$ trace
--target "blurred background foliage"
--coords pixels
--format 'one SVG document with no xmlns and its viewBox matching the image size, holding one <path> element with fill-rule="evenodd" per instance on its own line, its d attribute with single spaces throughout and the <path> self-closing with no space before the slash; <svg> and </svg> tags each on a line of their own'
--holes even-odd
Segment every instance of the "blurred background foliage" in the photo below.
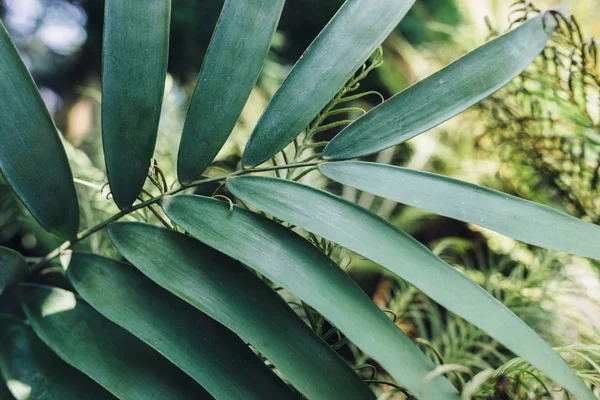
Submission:
<svg viewBox="0 0 600 400">
<path fill-rule="evenodd" d="M 504 89 L 462 115 L 402 145 L 375 155 L 377 161 L 426 170 L 481 184 L 548 205 L 593 222 L 600 223 L 598 188 L 600 169 L 600 72 L 596 36 L 600 34 L 600 8 L 596 0 L 563 0 L 578 22 L 562 20 L 562 30 L 535 63 Z M 588 260 L 536 249 L 480 228 L 435 215 L 334 184 L 313 174 L 302 179 L 332 190 L 394 222 L 496 296 L 553 345 L 557 347 L 584 379 L 600 388 L 600 283 L 597 265 Z M 107 192 L 101 145 L 100 85 L 103 0 L 1 0 L 0 14 L 34 77 L 63 137 L 78 185 L 84 230 L 118 211 Z M 439 364 L 450 366 L 444 372 L 472 398 L 491 399 L 536 398 L 567 398 L 537 373 L 479 330 L 439 308 L 417 290 L 356 255 L 336 250 L 334 256 L 376 302 Z M 386 98 L 430 74 L 535 12 L 535 8 L 555 5 L 555 1 L 513 4 L 502 0 L 417 0 L 413 9 L 383 45 L 384 63 L 361 82 L 361 91 L 376 91 Z M 187 106 L 223 0 L 173 0 L 169 74 L 155 159 L 160 169 L 173 179 L 178 145 Z M 305 49 L 337 10 L 344 0 L 288 0 L 269 58 L 235 130 L 211 171 L 236 168 L 245 142 L 267 102 Z M 38 227 L 0 178 L 0 245 L 16 249 L 34 260 L 61 243 Z M 337 333 L 326 330 L 327 340 L 377 386 L 382 398 L 404 398 L 401 391 L 380 383 L 387 375 Z M 81 243 L 81 247 L 101 254 L 117 256 L 102 232 Z M 52 266 L 36 280 L 69 288 L 59 266 Z M 382 101 L 376 94 L 358 99 L 356 106 L 367 110 Z M 5 298 L 1 312 L 20 313 Z M 130 218 L 150 220 L 156 217 L 146 211 Z M 298 312 L 306 316 L 312 311 L 298 306 Z M 331 130 L 322 139 L 331 138 Z"/>
</svg>

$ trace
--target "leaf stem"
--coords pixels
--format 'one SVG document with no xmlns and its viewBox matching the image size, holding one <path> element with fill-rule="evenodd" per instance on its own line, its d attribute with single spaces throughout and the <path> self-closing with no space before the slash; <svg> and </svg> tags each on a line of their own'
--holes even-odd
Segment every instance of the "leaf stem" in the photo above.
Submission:
<svg viewBox="0 0 600 400">
<path fill-rule="evenodd" d="M 216 177 L 203 179 L 186 184 L 134 205 L 114 215 L 108 219 L 86 230 L 79 232 L 73 240 L 65 242 L 44 257 L 38 262 L 30 267 L 29 274 L 34 273 L 44 268 L 51 261 L 62 254 L 62 253 L 88 237 L 104 229 L 112 223 L 117 221 L 123 217 L 136 211 L 158 203 L 165 197 L 177 194 L 183 191 L 210 183 L 222 181 L 234 177 L 248 174 L 306 167 L 317 167 L 322 161 L 313 161 L 311 162 L 304 162 L 292 164 L 239 170 L 231 173 Z"/>
</svg>

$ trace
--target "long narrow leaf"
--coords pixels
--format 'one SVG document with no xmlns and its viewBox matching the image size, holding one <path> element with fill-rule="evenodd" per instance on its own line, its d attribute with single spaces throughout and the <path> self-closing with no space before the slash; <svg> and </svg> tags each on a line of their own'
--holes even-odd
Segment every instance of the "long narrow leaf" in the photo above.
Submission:
<svg viewBox="0 0 600 400">
<path fill-rule="evenodd" d="M 369 112 L 351 124 L 333 139 L 324 150 L 324 157 L 330 159 L 349 159 L 374 153 L 405 141 L 426 131 L 451 118 L 495 92 L 508 83 L 525 68 L 541 53 L 554 30 L 556 23 L 551 15 L 541 14 L 512 31 L 483 45 L 434 74 L 400 93 Z"/>
<path fill-rule="evenodd" d="M 347 0 L 338 12 L 306 51 L 275 95 L 260 119 L 246 147 L 243 157 L 243 166 L 255 166 L 269 159 L 282 149 L 295 138 L 328 103 L 390 33 L 401 20 L 413 4 L 415 0 Z"/>
<path fill-rule="evenodd" d="M 68 275 L 75 288 L 92 306 L 107 318 L 126 329 L 162 354 L 201 384 L 216 398 L 231 399 L 298 399 L 297 395 L 270 370 L 246 345 L 241 339 L 217 322 L 149 280 L 134 267 L 96 255 L 74 252 L 68 270 Z"/>
<path fill-rule="evenodd" d="M 105 6 L 105 14 L 103 44 L 102 119 L 103 142 L 107 172 L 113 197 L 117 205 L 122 209 L 129 207 L 137 198 L 146 180 L 154 150 L 162 105 L 168 58 L 171 0 L 151 0 L 137 1 L 107 0 Z"/>
<path fill-rule="evenodd" d="M 216 156 L 234 127 L 239 116 L 258 77 L 282 11 L 285 0 L 250 0 L 248 1 L 226 1 L 204 62 L 189 109 L 179 150 L 178 163 L 178 176 L 180 181 L 184 182 L 193 180 L 198 177 Z"/>
<path fill-rule="evenodd" d="M 295 294 L 318 311 L 339 329 L 355 344 L 362 348 L 379 362 L 400 382 L 419 397 L 439 400 L 459 398 L 456 390 L 442 376 L 429 385 L 425 396 L 419 396 L 422 380 L 433 370 L 434 365 L 414 344 L 371 300 L 345 273 L 326 256 L 296 233 L 264 217 L 237 206 L 230 213 L 228 205 L 221 201 L 205 197 L 188 195 L 172 197 L 165 201 L 163 206 L 168 215 L 180 226 L 206 244 L 244 263 Z"/>
<path fill-rule="evenodd" d="M 482 329 L 508 348 L 528 361 L 581 399 L 595 399 L 591 393 L 560 356 L 549 347 L 537 334 L 501 303 L 475 283 L 440 259 L 406 233 L 365 209 L 329 193 L 291 181 L 273 178 L 254 176 L 245 176 L 227 180 L 227 187 L 235 195 L 271 215 L 333 241 L 383 266 L 415 286 L 441 305 Z"/>
<path fill-rule="evenodd" d="M 373 395 L 352 369 L 292 311 L 282 299 L 258 277 L 237 262 L 194 239 L 177 232 L 141 223 L 120 223 L 109 226 L 109 234 L 118 251 L 155 282 L 218 321 L 245 339 L 270 360 L 290 381 L 294 386 L 310 399 L 372 399 Z"/>
<path fill-rule="evenodd" d="M 485 227 L 530 244 L 593 258 L 600 259 L 600 227 L 583 221 L 548 207 L 494 190 L 443 176 L 404 168 L 372 163 L 348 161 L 348 162 L 325 163 L 318 168 L 326 176 L 343 184 L 406 204 L 424 209 L 438 214 Z"/>
<path fill-rule="evenodd" d="M 65 151 L 56 128 L 35 85 L 7 31 L 0 20 L 0 170 L 7 182 L 36 220 L 47 230 L 65 239 L 71 239 L 77 232 L 79 224 L 79 207 L 72 174 Z"/>
<path fill-rule="evenodd" d="M 22 305 L 35 332 L 50 348 L 64 360 L 90 377 L 119 398 L 136 400 L 159 399 L 211 399 L 212 397 L 199 385 L 188 376 L 148 346 L 123 329 L 103 317 L 86 303 L 72 293 L 61 289 L 31 285 L 21 285 Z"/>
<path fill-rule="evenodd" d="M 8 248 L 0 247 L 0 295 L 8 285 L 17 283 L 27 272 L 27 263 L 20 254 Z"/>
<path fill-rule="evenodd" d="M 15 318 L 0 315 L 0 371 L 3 378 L 8 383 L 14 398 L 18 400 L 34 399 L 39 400 L 53 400 L 57 399 L 66 400 L 95 399 L 99 400 L 116 398 L 84 374 L 70 366 L 62 360 L 47 347 L 34 333 L 31 328 Z M 6 399 L 2 395 L 0 388 L 0 399 Z"/>
</svg>

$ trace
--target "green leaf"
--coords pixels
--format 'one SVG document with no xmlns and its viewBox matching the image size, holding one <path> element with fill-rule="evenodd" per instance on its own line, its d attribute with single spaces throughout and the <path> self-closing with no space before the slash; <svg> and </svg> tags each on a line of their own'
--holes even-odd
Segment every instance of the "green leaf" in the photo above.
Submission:
<svg viewBox="0 0 600 400">
<path fill-rule="evenodd" d="M 197 178 L 217 155 L 234 127 L 257 80 L 279 20 L 285 0 L 250 0 L 248 1 L 226 1 L 204 62 L 188 112 L 179 149 L 178 164 L 178 177 L 181 182 L 188 182 Z"/>
<path fill-rule="evenodd" d="M 257 176 L 243 176 L 227 180 L 227 187 L 235 196 L 273 216 L 326 238 L 379 264 L 414 285 L 439 304 L 485 331 L 513 352 L 519 355 L 580 398 L 594 400 L 593 395 L 559 355 L 555 352 L 530 328 L 501 303 L 475 283 L 440 259 L 406 233 L 365 209 L 329 193 L 291 181 Z"/>
<path fill-rule="evenodd" d="M 27 272 L 28 267 L 26 262 L 20 254 L 10 249 L 0 246 L 0 295 L 7 286 L 14 284 L 20 281 L 20 279 L 24 277 Z"/>
<path fill-rule="evenodd" d="M 76 290 L 97 310 L 107 318 L 121 326 L 155 349 L 201 384 L 216 398 L 231 399 L 298 399 L 297 395 L 280 379 L 234 334 L 220 324 L 172 294 L 164 290 L 148 279 L 132 266 L 99 256 L 74 252 L 67 273 Z"/>
<path fill-rule="evenodd" d="M 190 237 L 177 232 L 141 223 L 119 223 L 109 226 L 109 235 L 120 253 L 155 282 L 218 321 L 250 343 L 276 366 L 300 392 L 311 399 L 373 399 L 373 395 L 351 368 L 288 307 L 281 297 L 257 276 L 237 262 Z"/>
<path fill-rule="evenodd" d="M 348 126 L 325 147 L 323 155 L 326 159 L 347 159 L 368 155 L 403 142 L 434 127 L 458 114 L 492 94 L 508 83 L 525 68 L 542 52 L 556 25 L 555 19 L 546 14 L 541 14 L 508 33 L 489 42 L 469 53 L 436 73 L 403 91 L 372 110 Z"/>
<path fill-rule="evenodd" d="M 372 163 L 349 161 L 323 164 L 318 168 L 324 175 L 343 184 L 406 204 L 469 223 L 482 226 L 530 244 L 593 258 L 600 259 L 600 227 L 583 221 L 548 207 L 494 190 L 443 176 L 404 168 Z"/>
<path fill-rule="evenodd" d="M 56 128 L 35 85 L 7 31 L 0 20 L 0 95 L 0 169 L 6 181 L 33 216 L 45 229 L 65 239 L 71 239 L 77 232 L 79 225 L 79 207 L 72 174 L 63 145 Z"/>
<path fill-rule="evenodd" d="M 114 201 L 122 209 L 131 206 L 143 188 L 149 169 L 156 141 L 163 98 L 168 58 L 171 0 L 151 0 L 137 1 L 107 0 L 105 7 L 104 36 L 103 37 L 102 120 L 103 142 L 107 173 Z"/>
<path fill-rule="evenodd" d="M 348 339 L 368 353 L 401 383 L 416 394 L 420 393 L 422 380 L 434 369 L 434 365 L 414 344 L 337 265 L 315 247 L 294 232 L 264 217 L 237 206 L 230 214 L 229 205 L 219 200 L 198 196 L 187 195 L 167 198 L 162 206 L 173 221 L 204 243 L 242 262 L 293 293 L 313 307 L 346 335 Z M 430 384 L 423 398 L 438 399 L 457 399 L 458 394 L 445 378 L 441 377 Z"/>
<path fill-rule="evenodd" d="M 0 370 L 4 379 L 8 384 L 14 397 L 18 400 L 34 399 L 39 400 L 44 400 L 117 399 L 84 374 L 70 366 L 62 360 L 47 347 L 34 333 L 31 328 L 15 318 L 0 315 Z"/>
<path fill-rule="evenodd" d="M 347 0 L 330 22 L 305 52 L 270 102 L 248 142 L 242 160 L 244 166 L 249 167 L 257 165 L 269 159 L 291 142 L 329 102 L 391 32 L 401 20 L 413 4 L 415 0 Z"/>
<path fill-rule="evenodd" d="M 22 306 L 35 332 L 55 353 L 68 363 L 83 372 L 119 398 L 144 400 L 152 398 L 163 399 L 212 399 L 201 386 L 148 346 L 123 329 L 103 317 L 86 303 L 72 293 L 61 289 L 32 285 L 21 285 Z"/>
<path fill-rule="evenodd" d="M 2 378 L 1 373 L 0 376 L 0 399 L 5 400 L 16 400 L 12 394 L 9 390 L 7 385 Z M 21 400 L 23 399 L 19 399 L 17 400 Z"/>
</svg>

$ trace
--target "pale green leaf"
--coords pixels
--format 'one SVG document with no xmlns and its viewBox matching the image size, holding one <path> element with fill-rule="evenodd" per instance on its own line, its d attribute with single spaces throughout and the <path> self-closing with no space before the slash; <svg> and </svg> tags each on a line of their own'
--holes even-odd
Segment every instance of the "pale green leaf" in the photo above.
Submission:
<svg viewBox="0 0 600 400">
<path fill-rule="evenodd" d="M 178 176 L 180 181 L 185 182 L 195 180 L 214 159 L 232 131 L 253 87 L 256 82 L 265 59 L 284 4 L 284 0 L 248 0 L 246 1 L 226 1 L 207 53 L 188 112 L 183 131 L 178 158 Z"/>
<path fill-rule="evenodd" d="M 242 162 L 248 167 L 257 165 L 269 159 L 291 142 L 329 102 L 398 24 L 413 4 L 415 0 L 347 0 L 334 17 L 305 52 L 270 102 L 259 121 L 246 147 Z"/>
<path fill-rule="evenodd" d="M 348 162 L 325 163 L 318 168 L 326 176 L 343 184 L 409 205 L 490 229 L 530 244 L 593 258 L 600 259 L 600 227 L 545 206 L 481 186 L 468 183 L 436 174 L 404 168 L 372 163 L 348 161 Z"/>
<path fill-rule="evenodd" d="M 547 14 L 540 14 L 513 30 L 483 45 L 434 74 L 403 91 L 372 110 L 348 126 L 325 147 L 323 155 L 326 159 L 347 159 L 368 155 L 403 142 L 428 130 L 449 119 L 494 93 L 512 80 L 541 53 L 556 27 L 555 19 Z"/>
<path fill-rule="evenodd" d="M 201 241 L 249 266 L 276 283 L 289 290 L 317 310 L 353 342 L 376 360 L 401 383 L 422 399 L 458 399 L 457 391 L 443 377 L 431 382 L 425 396 L 420 396 L 421 382 L 434 368 L 433 364 L 416 346 L 372 301 L 343 271 L 318 249 L 291 230 L 264 217 L 237 206 L 230 213 L 229 205 L 219 200 L 198 196 L 187 195 L 168 198 L 163 204 L 165 211 L 176 223 Z"/>
<path fill-rule="evenodd" d="M 22 306 L 36 334 L 57 354 L 64 360 L 90 377 L 119 398 L 131 400 L 164 399 L 174 400 L 213 399 L 196 382 L 148 346 L 123 329 L 106 319 L 81 299 L 70 292 L 61 289 L 32 285 L 21 285 Z"/>
<path fill-rule="evenodd" d="M 107 318 L 126 329 L 159 352 L 202 385 L 216 398 L 231 399 L 298 399 L 297 395 L 256 356 L 239 337 L 214 320 L 152 282 L 132 266 L 93 254 L 73 253 L 67 273 L 76 290 L 97 310 Z"/>
<path fill-rule="evenodd" d="M 580 398 L 594 400 L 593 395 L 559 355 L 555 352 L 530 328 L 500 302 L 460 272 L 447 264 L 403 231 L 365 209 L 329 193 L 288 180 L 256 176 L 243 176 L 227 180 L 227 187 L 236 196 L 273 216 L 326 238 L 381 265 L 417 287 L 439 304 L 485 331 L 509 349 L 519 355 Z"/>
<path fill-rule="evenodd" d="M 120 253 L 152 280 L 221 323 L 250 343 L 277 367 L 299 391 L 309 398 L 318 400 L 373 399 L 373 394 L 352 369 L 288 307 L 282 298 L 258 277 L 239 263 L 184 234 L 147 224 L 126 222 L 109 226 L 109 235 Z"/>
<path fill-rule="evenodd" d="M 131 206 L 141 191 L 147 177 L 156 141 L 163 98 L 168 58 L 171 5 L 171 0 L 150 0 L 138 1 L 106 0 L 103 42 L 102 73 L 102 120 L 103 142 L 107 173 L 113 198 L 117 205 L 122 209 Z"/>
</svg>

